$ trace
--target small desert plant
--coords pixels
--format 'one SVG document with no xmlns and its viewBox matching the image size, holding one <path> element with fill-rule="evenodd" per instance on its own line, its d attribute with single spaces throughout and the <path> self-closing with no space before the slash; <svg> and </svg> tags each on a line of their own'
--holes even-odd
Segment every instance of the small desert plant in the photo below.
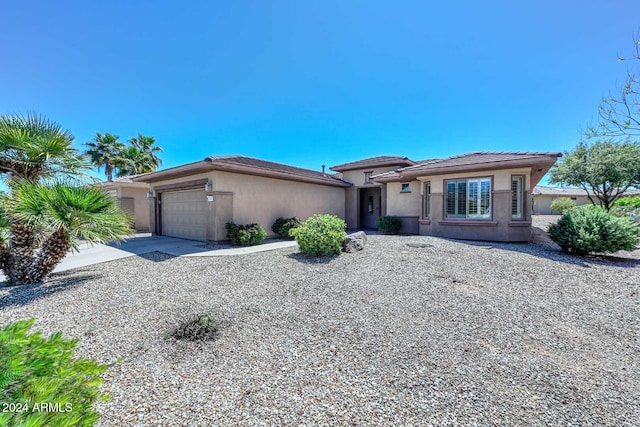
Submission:
<svg viewBox="0 0 640 427">
<path fill-rule="evenodd" d="M 576 205 L 575 201 L 570 198 L 566 197 L 560 197 L 560 198 L 553 200 L 550 206 L 551 210 L 559 212 L 562 214 L 569 209 L 575 207 Z"/>
<path fill-rule="evenodd" d="M 259 224 L 255 223 L 251 224 L 241 225 L 230 222 L 228 222 L 225 227 L 227 231 L 227 236 L 234 246 L 250 246 L 260 244 L 266 238 L 267 234 L 263 227 Z"/>
<path fill-rule="evenodd" d="M 200 341 L 213 339 L 218 329 L 218 324 L 213 317 L 206 315 L 199 315 L 181 322 L 180 325 L 170 332 L 169 336 L 178 340 Z"/>
<path fill-rule="evenodd" d="M 391 234 L 397 234 L 399 231 L 402 225 L 400 218 L 393 216 L 381 216 L 377 218 L 376 223 L 379 230 L 384 233 Z"/>
<path fill-rule="evenodd" d="M 47 339 L 43 338 L 41 332 L 28 333 L 35 320 L 19 320 L 0 329 L 0 402 L 3 406 L 0 411 L 0 425 L 11 426 L 92 426 L 101 417 L 93 408 L 93 403 L 97 400 L 108 400 L 108 395 L 100 393 L 99 388 L 102 383 L 101 376 L 108 366 L 98 364 L 92 360 L 75 358 L 73 354 L 79 340 L 64 338 L 59 331 Z"/>
<path fill-rule="evenodd" d="M 628 217 L 616 217 L 610 214 L 602 207 L 588 206 L 583 206 L 569 209 L 557 223 L 549 226 L 549 237 L 558 244 L 563 251 L 583 255 L 590 253 L 612 253 L 621 250 L 631 251 L 635 249 L 640 235 L 640 226 Z"/>
<path fill-rule="evenodd" d="M 296 217 L 286 218 L 278 217 L 272 226 L 272 231 L 277 234 L 279 238 L 284 239 L 290 239 L 291 237 L 289 233 L 290 230 L 297 227 L 301 225 L 301 220 Z"/>
<path fill-rule="evenodd" d="M 315 215 L 309 218 L 298 227 L 291 230 L 290 235 L 295 239 L 304 255 L 317 257 L 328 256 L 341 253 L 342 243 L 345 238 L 345 234 L 346 225 L 344 221 L 336 216 L 327 214 Z"/>
</svg>

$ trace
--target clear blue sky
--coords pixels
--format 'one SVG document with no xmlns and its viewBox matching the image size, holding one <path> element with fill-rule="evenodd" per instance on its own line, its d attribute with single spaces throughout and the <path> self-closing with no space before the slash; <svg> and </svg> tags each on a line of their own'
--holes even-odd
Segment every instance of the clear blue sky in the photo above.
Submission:
<svg viewBox="0 0 640 427">
<path fill-rule="evenodd" d="M 74 133 L 78 147 L 98 132 L 113 132 L 125 140 L 138 132 L 154 136 L 163 150 L 163 168 L 199 160 L 209 155 L 240 154 L 316 169 L 375 155 L 405 155 L 415 159 L 450 156 L 478 150 L 560 151 L 572 148 L 581 137 L 581 130 L 595 117 L 600 97 L 623 82 L 628 64 L 617 62 L 617 55 L 631 54 L 633 33 L 640 28 L 640 0 L 432 1 L 337 1 L 102 1 L 4 1 L 0 10 L 2 65 L 0 69 L 0 114 L 35 111 L 57 121 Z"/>
</svg>

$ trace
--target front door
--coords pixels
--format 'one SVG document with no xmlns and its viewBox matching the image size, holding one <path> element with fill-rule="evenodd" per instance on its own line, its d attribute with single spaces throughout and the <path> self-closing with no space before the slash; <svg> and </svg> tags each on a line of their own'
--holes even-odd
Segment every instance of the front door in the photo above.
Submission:
<svg viewBox="0 0 640 427">
<path fill-rule="evenodd" d="M 381 213 L 381 190 L 378 186 L 374 188 L 365 188 L 360 190 L 360 228 L 377 228 L 377 219 Z"/>
</svg>

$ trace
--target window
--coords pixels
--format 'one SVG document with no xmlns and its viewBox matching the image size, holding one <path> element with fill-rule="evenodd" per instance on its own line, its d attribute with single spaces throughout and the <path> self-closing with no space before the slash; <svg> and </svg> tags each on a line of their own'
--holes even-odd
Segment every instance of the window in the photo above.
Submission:
<svg viewBox="0 0 640 427">
<path fill-rule="evenodd" d="M 430 196 L 431 190 L 430 181 L 426 181 L 424 185 L 424 218 L 430 218 Z"/>
<path fill-rule="evenodd" d="M 374 211 L 373 200 L 373 196 L 369 195 L 371 196 L 368 196 L 368 208 L 367 206 L 368 213 L 373 213 Z"/>
<path fill-rule="evenodd" d="M 523 219 L 523 204 L 524 196 L 523 198 L 524 176 L 512 176 L 511 186 L 511 190 L 512 196 L 511 201 L 512 219 L 517 220 Z"/>
<path fill-rule="evenodd" d="M 458 180 L 446 181 L 446 218 L 452 218 L 485 219 L 491 219 L 491 178 L 480 178 L 478 179 Z"/>
<path fill-rule="evenodd" d="M 372 183 L 371 177 L 373 172 L 374 171 L 366 171 L 368 172 L 364 172 L 364 182 L 365 184 Z"/>
<path fill-rule="evenodd" d="M 411 191 L 410 184 L 408 183 L 402 183 L 401 186 L 401 192 L 404 193 L 410 193 Z"/>
</svg>

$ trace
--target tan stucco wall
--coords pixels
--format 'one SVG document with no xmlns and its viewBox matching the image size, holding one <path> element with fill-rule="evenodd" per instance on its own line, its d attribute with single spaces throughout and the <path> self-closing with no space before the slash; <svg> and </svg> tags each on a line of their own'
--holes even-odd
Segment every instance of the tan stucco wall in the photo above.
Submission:
<svg viewBox="0 0 640 427">
<path fill-rule="evenodd" d="M 147 196 L 147 188 L 121 188 L 119 191 L 119 197 L 126 198 L 134 198 L 135 229 L 138 231 L 149 231 L 150 227 L 149 214 L 149 202 Z"/>
<path fill-rule="evenodd" d="M 345 205 L 344 188 L 328 186 L 226 172 L 216 172 L 213 181 L 214 191 L 226 191 L 233 192 L 233 221 L 240 224 L 257 222 L 263 226 L 269 235 L 274 235 L 270 228 L 277 217 L 289 217 L 296 216 L 303 220 L 314 214 L 323 213 L 332 214 L 344 219 L 345 213 Z"/>
<path fill-rule="evenodd" d="M 561 212 L 551 210 L 551 206 L 552 202 L 557 199 L 563 197 L 569 197 L 567 196 L 557 196 L 537 195 L 533 195 L 533 214 L 552 215 L 559 215 Z M 587 196 L 576 196 L 574 201 L 576 202 L 576 206 L 579 206 L 591 203 Z"/>
<path fill-rule="evenodd" d="M 410 188 L 411 192 L 407 193 L 401 193 L 402 183 L 398 182 L 392 182 L 387 184 L 387 214 L 395 216 L 420 216 L 421 212 L 421 190 L 419 181 L 414 181 L 410 182 L 403 182 L 410 184 Z"/>
</svg>

